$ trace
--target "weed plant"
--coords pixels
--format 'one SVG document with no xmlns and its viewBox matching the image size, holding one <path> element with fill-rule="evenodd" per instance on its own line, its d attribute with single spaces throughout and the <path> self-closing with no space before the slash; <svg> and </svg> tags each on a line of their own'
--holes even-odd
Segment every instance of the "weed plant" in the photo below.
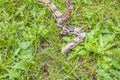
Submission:
<svg viewBox="0 0 120 80">
<path fill-rule="evenodd" d="M 67 54 L 62 54 L 60 51 L 63 45 L 71 41 L 74 36 L 66 36 L 61 38 L 56 24 L 55 19 L 52 15 L 50 10 L 42 3 L 37 3 L 33 0 L 0 0 L 0 80 L 120 80 L 120 0 L 73 0 L 75 7 L 71 14 L 70 20 L 69 20 L 67 25 L 74 27 L 78 27 L 83 29 L 86 33 L 86 40 L 81 43 L 74 48 Z M 64 0 L 52 0 L 63 13 L 66 11 L 66 6 Z"/>
</svg>

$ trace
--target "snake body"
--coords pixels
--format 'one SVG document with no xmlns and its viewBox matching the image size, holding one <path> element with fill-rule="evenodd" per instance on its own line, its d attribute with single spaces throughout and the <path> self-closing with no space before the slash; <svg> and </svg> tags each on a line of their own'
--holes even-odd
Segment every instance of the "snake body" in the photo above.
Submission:
<svg viewBox="0 0 120 80">
<path fill-rule="evenodd" d="M 72 49 L 74 47 L 85 39 L 85 33 L 82 29 L 78 28 L 69 27 L 64 25 L 65 22 L 69 19 L 71 11 L 72 11 L 74 6 L 72 2 L 72 0 L 66 0 L 67 6 L 67 10 L 65 14 L 64 15 L 61 13 L 53 2 L 50 1 L 52 0 L 39 0 L 39 2 L 41 2 L 45 4 L 49 9 L 50 7 L 50 11 L 51 10 L 53 15 L 56 19 L 57 23 L 57 25 L 60 31 L 62 36 L 64 36 L 68 34 L 73 34 L 77 36 L 77 37 L 72 40 L 72 41 L 62 48 L 62 53 L 66 53 Z"/>
</svg>

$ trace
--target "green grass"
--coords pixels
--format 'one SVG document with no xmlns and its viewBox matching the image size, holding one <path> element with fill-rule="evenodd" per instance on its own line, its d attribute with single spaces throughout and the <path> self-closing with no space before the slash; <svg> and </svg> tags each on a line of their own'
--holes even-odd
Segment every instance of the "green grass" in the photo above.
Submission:
<svg viewBox="0 0 120 80">
<path fill-rule="evenodd" d="M 74 36 L 66 36 L 62 38 L 59 37 L 59 31 L 56 25 L 55 20 L 51 14 L 50 15 L 50 10 L 45 7 L 42 3 L 37 4 L 32 0 L 0 0 L 0 80 L 43 80 L 41 79 L 48 80 L 120 80 L 120 0 L 73 0 L 75 7 L 74 11 L 72 12 L 71 17 L 69 21 L 69 25 L 75 27 L 79 27 L 83 29 L 86 33 L 86 37 L 85 41 L 76 46 L 72 51 L 65 55 L 61 54 L 60 51 L 63 45 L 69 42 Z M 53 0 L 58 7 L 62 11 L 60 12 L 65 12 L 65 7 L 66 7 L 64 2 L 60 0 Z M 42 47 L 40 46 L 44 43 Z"/>
</svg>

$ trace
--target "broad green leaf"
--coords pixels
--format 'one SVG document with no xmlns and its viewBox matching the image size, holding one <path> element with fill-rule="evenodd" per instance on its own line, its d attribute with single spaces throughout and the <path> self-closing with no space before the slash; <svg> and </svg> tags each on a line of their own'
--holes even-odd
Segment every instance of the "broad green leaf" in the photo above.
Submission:
<svg viewBox="0 0 120 80">
<path fill-rule="evenodd" d="M 27 49 L 31 44 L 31 42 L 27 41 L 19 43 L 19 48 L 23 49 Z"/>
<path fill-rule="evenodd" d="M 19 57 L 24 60 L 28 60 L 26 59 L 31 60 L 33 58 L 32 53 L 34 51 L 30 50 L 23 50 L 22 52 L 21 50 Z"/>
<path fill-rule="evenodd" d="M 10 70 L 8 74 L 9 78 L 10 79 L 14 79 L 19 77 L 20 75 L 20 73 L 18 71 L 14 70 Z"/>
<path fill-rule="evenodd" d="M 71 40 L 71 38 L 66 36 L 61 39 L 67 42 L 70 42 Z"/>
</svg>

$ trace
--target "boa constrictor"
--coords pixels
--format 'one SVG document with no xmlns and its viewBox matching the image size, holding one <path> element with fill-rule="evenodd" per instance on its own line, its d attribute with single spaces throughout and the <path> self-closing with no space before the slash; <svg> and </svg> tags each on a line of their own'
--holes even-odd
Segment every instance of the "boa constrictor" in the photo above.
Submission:
<svg viewBox="0 0 120 80">
<path fill-rule="evenodd" d="M 43 3 L 48 7 L 49 7 L 52 12 L 53 16 L 55 17 L 57 21 L 57 25 L 60 31 L 61 31 L 61 35 L 63 36 L 69 34 L 73 34 L 78 36 L 72 40 L 72 41 L 62 48 L 62 53 L 66 53 L 74 47 L 79 43 L 85 39 L 85 33 L 82 29 L 78 28 L 69 27 L 64 25 L 65 22 L 69 19 L 71 11 L 72 10 L 74 6 L 71 0 L 66 0 L 67 4 L 67 11 L 64 15 L 61 13 L 53 2 L 50 1 L 52 0 L 38 0 L 38 1 Z"/>
</svg>

